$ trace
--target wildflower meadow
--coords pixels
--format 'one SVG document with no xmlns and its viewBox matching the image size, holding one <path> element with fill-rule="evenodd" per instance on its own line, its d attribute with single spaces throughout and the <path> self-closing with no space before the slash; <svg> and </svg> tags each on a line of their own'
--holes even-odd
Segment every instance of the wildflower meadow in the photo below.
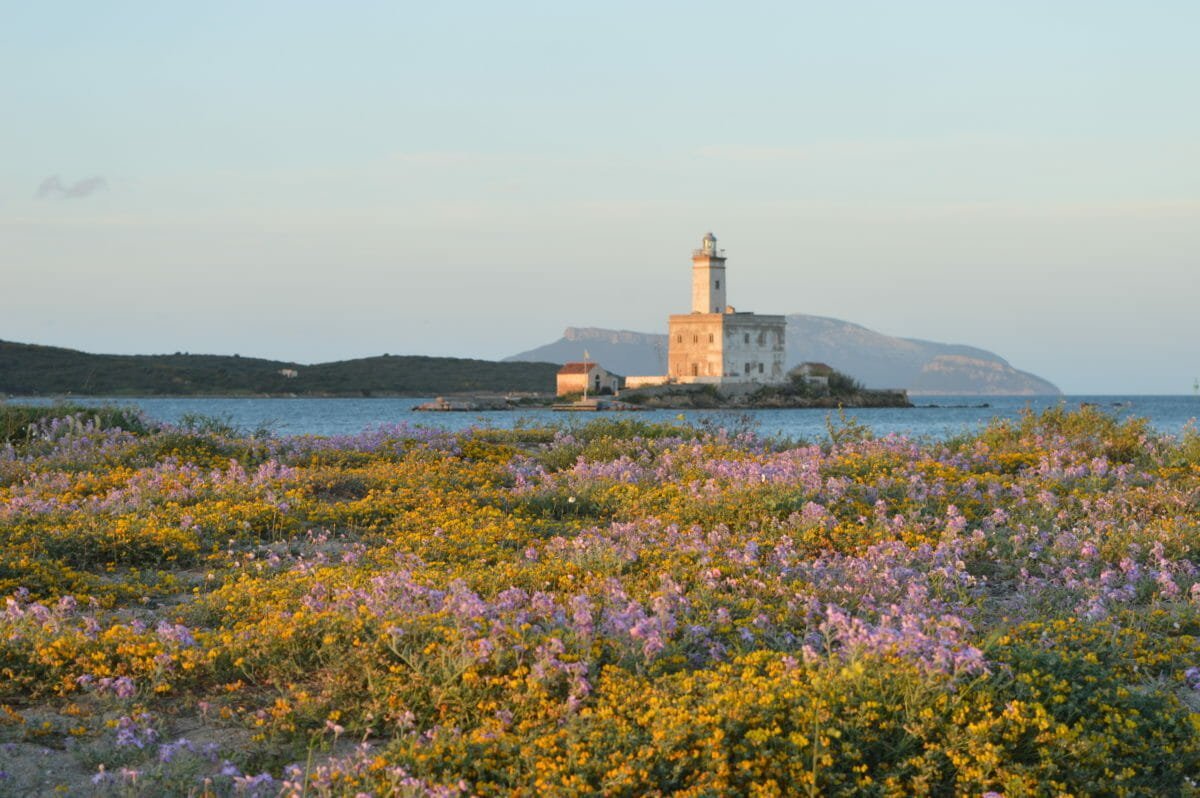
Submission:
<svg viewBox="0 0 1200 798">
<path fill-rule="evenodd" d="M 1194 796 L 1200 771 L 1200 433 L 1167 436 L 1092 409 L 1057 408 L 942 441 L 879 437 L 853 421 L 834 419 L 822 441 L 762 439 L 751 431 L 608 419 L 557 428 L 476 429 L 460 433 L 396 425 L 338 438 L 240 433 L 210 419 L 165 427 L 130 414 L 46 413 L 9 430 L 0 448 L 0 795 L 373 796 L 1067 795 Z"/>
</svg>

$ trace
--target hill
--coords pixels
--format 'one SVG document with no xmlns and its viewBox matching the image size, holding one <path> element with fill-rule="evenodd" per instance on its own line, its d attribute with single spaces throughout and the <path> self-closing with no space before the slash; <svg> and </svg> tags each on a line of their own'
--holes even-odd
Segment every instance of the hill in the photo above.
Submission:
<svg viewBox="0 0 1200 798">
<path fill-rule="evenodd" d="M 69 349 L 0 341 L 0 395 L 54 395 L 67 394 L 113 396 L 274 394 L 327 396 L 424 395 L 464 392 L 553 392 L 558 365 L 546 362 L 507 363 L 459 358 L 390 355 L 310 365 L 248 357 L 175 353 L 171 355 L 114 355 L 92 354 Z"/>
<path fill-rule="evenodd" d="M 590 360 L 601 364 L 610 371 L 622 375 L 649 375 L 666 373 L 667 353 L 667 335 L 588 327 L 584 328 L 568 327 L 560 340 L 506 358 L 506 362 L 544 361 L 558 363 L 581 360 L 586 349 Z"/>
<path fill-rule="evenodd" d="M 847 321 L 803 314 L 787 315 L 787 368 L 806 362 L 824 362 L 847 374 L 869 388 L 903 388 L 911 394 L 1010 395 L 1056 395 L 1062 392 L 1046 379 L 1016 369 L 998 355 L 975 347 L 888 336 Z M 667 335 L 591 328 L 568 328 L 560 340 L 511 356 L 508 361 L 547 361 L 559 363 L 579 359 L 586 347 L 592 359 L 613 371 L 627 375 L 666 373 Z"/>
</svg>

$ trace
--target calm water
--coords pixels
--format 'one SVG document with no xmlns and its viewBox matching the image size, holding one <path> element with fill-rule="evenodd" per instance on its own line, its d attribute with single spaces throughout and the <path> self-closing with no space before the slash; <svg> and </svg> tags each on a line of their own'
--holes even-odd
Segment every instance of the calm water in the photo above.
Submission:
<svg viewBox="0 0 1200 798">
<path fill-rule="evenodd" d="M 616 414 L 564 413 L 547 410 L 453 413 L 414 412 L 413 408 L 429 399 L 410 398 L 73 398 L 75 403 L 137 405 L 153 418 L 175 423 L 187 414 L 200 414 L 225 420 L 247 431 L 264 426 L 278 434 L 350 434 L 383 424 L 406 423 L 457 429 L 473 426 L 511 427 L 518 423 L 578 425 L 599 417 L 626 417 L 649 421 L 670 421 L 682 417 L 688 421 L 740 427 L 749 422 L 760 434 L 814 440 L 826 436 L 826 421 L 831 412 L 823 409 L 779 409 L 748 411 L 652 411 Z M 919 407 L 846 410 L 847 416 L 870 426 L 877 434 L 897 433 L 915 437 L 940 438 L 976 429 L 997 417 L 1016 417 L 1024 408 L 1040 409 L 1061 404 L 1074 409 L 1084 402 L 1094 403 L 1120 417 L 1136 416 L 1148 418 L 1157 430 L 1176 435 L 1184 425 L 1200 416 L 1200 396 L 1179 396 L 966 397 L 920 397 L 913 400 Z M 57 400 L 50 398 L 9 399 L 11 403 L 50 404 Z"/>
</svg>

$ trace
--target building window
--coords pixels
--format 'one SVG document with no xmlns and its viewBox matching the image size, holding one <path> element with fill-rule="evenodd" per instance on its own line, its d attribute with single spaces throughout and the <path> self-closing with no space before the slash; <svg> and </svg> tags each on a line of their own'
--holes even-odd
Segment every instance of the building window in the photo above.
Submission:
<svg viewBox="0 0 1200 798">
<path fill-rule="evenodd" d="M 693 343 L 698 343 L 698 335 L 693 334 Z"/>
<path fill-rule="evenodd" d="M 682 334 L 677 334 L 677 343 L 682 343 Z"/>
<path fill-rule="evenodd" d="M 691 369 L 692 376 L 698 376 L 699 369 L 698 364 L 692 364 Z"/>
<path fill-rule="evenodd" d="M 760 374 L 764 373 L 764 364 L 760 363 L 758 365 L 758 371 Z"/>
<path fill-rule="evenodd" d="M 749 333 L 745 333 L 744 336 L 744 343 L 749 345 L 750 339 Z"/>
<path fill-rule="evenodd" d="M 714 340 L 714 335 L 710 332 L 708 336 L 708 342 L 713 344 Z"/>
<path fill-rule="evenodd" d="M 758 345 L 761 346 L 765 344 L 765 332 L 759 332 L 758 337 Z"/>
<path fill-rule="evenodd" d="M 747 375 L 751 373 L 751 364 L 749 363 L 745 363 L 744 370 Z"/>
<path fill-rule="evenodd" d="M 720 288 L 720 280 L 716 280 L 715 283 L 715 287 L 718 291 Z"/>
</svg>

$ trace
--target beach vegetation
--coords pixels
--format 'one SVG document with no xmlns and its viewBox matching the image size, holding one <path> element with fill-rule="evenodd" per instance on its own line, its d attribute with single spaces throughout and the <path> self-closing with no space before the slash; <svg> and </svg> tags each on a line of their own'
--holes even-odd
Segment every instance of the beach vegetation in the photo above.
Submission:
<svg viewBox="0 0 1200 798">
<path fill-rule="evenodd" d="M 826 440 L 813 442 L 761 439 L 749 427 L 648 423 L 631 417 L 456 432 L 390 424 L 343 436 L 287 436 L 236 429 L 221 419 L 157 425 L 134 413 L 60 406 L 27 416 L 0 404 L 7 433 L 0 450 L 0 764 L 13 794 L 31 791 L 17 756 L 36 747 L 62 792 L 127 795 L 1190 795 L 1200 768 L 1200 449 L 1194 429 L 1171 437 L 1091 408 L 1030 413 L 940 442 L 881 435 L 832 413 Z"/>
</svg>

